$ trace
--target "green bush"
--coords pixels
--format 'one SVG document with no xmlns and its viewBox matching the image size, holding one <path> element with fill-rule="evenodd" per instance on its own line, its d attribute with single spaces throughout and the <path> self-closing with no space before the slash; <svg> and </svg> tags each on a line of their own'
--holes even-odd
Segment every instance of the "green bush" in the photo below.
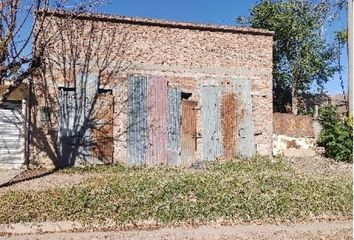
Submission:
<svg viewBox="0 0 354 240">
<path fill-rule="evenodd" d="M 341 118 L 333 106 L 328 106 L 321 109 L 319 121 L 323 128 L 318 141 L 318 145 L 325 148 L 325 156 L 341 161 L 352 162 L 353 154 L 353 122 L 351 117 L 345 117 Z"/>
</svg>

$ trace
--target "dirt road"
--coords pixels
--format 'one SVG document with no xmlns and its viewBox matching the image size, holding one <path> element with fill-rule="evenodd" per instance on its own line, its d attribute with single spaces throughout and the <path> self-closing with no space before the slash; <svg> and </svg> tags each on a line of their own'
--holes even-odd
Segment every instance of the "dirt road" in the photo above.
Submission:
<svg viewBox="0 0 354 240">
<path fill-rule="evenodd" d="M 273 239 L 277 240 L 284 239 L 331 239 L 335 240 L 346 239 L 352 239 L 352 221 L 337 221 L 333 222 L 326 222 L 288 225 L 249 225 L 227 226 L 203 226 L 195 228 L 165 228 L 154 230 L 138 230 L 128 231 L 106 232 L 87 232 L 65 233 L 54 233 L 27 235 L 9 236 L 0 237 L 0 239 L 27 240 L 46 240 L 50 239 L 61 240 L 75 240 L 73 239 L 90 240 L 102 239 L 109 240 L 117 239 L 136 240 L 159 240 L 180 239 L 187 240 L 222 239 L 226 240 L 237 239 Z"/>
</svg>

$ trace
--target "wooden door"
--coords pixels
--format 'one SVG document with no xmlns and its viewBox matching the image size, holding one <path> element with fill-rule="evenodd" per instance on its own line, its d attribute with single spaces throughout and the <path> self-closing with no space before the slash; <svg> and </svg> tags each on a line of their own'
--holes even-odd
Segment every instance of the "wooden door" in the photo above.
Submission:
<svg viewBox="0 0 354 240">
<path fill-rule="evenodd" d="M 195 153 L 197 145 L 196 140 L 196 135 L 197 123 L 196 118 L 197 120 L 196 112 L 195 108 L 197 107 L 197 102 L 195 101 L 189 101 L 183 100 L 181 104 L 182 113 L 181 120 L 181 158 L 182 164 L 185 163 L 190 163 L 194 161 L 195 157 Z"/>
<path fill-rule="evenodd" d="M 93 124 L 91 132 L 92 146 L 92 155 L 94 158 L 106 163 L 113 163 L 113 153 L 114 149 L 113 136 L 114 107 L 113 96 L 105 94 L 100 94 L 97 99 L 94 112 L 94 117 Z"/>
</svg>

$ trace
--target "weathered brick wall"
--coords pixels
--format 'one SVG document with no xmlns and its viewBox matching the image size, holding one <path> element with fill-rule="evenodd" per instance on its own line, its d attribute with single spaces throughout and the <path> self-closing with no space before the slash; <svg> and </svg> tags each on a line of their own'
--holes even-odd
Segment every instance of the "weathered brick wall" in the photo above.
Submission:
<svg viewBox="0 0 354 240">
<path fill-rule="evenodd" d="M 273 136 L 273 155 L 286 155 L 287 150 L 294 151 L 296 151 L 292 153 L 298 154 L 299 157 L 303 156 L 301 150 L 311 150 L 315 152 L 316 146 L 316 140 L 312 137 L 294 137 L 285 135 L 275 134 Z M 306 154 L 309 151 L 305 151 Z"/>
<path fill-rule="evenodd" d="M 310 137 L 314 138 L 315 137 L 314 130 L 314 123 L 312 117 L 307 115 L 298 115 L 279 113 L 274 113 L 273 122 L 273 128 L 274 134 L 283 135 L 285 135 L 291 137 Z"/>
<path fill-rule="evenodd" d="M 252 106 L 256 145 L 258 154 L 271 154 L 272 150 L 273 117 L 272 98 L 272 47 L 273 41 L 272 34 L 266 31 L 232 27 L 216 28 L 206 26 L 145 20 L 138 20 L 114 17 L 89 16 L 76 19 L 68 19 L 66 23 L 72 25 L 77 23 L 77 27 L 85 26 L 87 34 L 77 31 L 77 35 L 73 38 L 77 41 L 88 41 L 89 33 L 93 31 L 93 36 L 103 35 L 102 42 L 108 43 L 110 53 L 120 56 L 115 60 L 114 67 L 120 67 L 119 71 L 102 84 L 112 89 L 115 96 L 115 112 L 121 115 L 115 118 L 115 161 L 124 161 L 126 155 L 125 151 L 126 147 L 126 87 L 125 82 L 129 74 L 157 75 L 166 77 L 171 85 L 179 86 L 182 91 L 193 92 L 192 99 L 199 101 L 199 86 L 211 84 L 220 85 L 225 81 L 239 81 L 248 80 L 252 81 Z M 51 30 L 46 37 L 57 34 L 57 23 L 64 20 L 61 15 L 48 17 L 47 24 Z M 47 57 L 56 55 L 61 44 L 55 41 L 47 50 Z M 47 76 L 47 87 L 54 88 L 59 84 L 51 82 L 52 77 Z M 107 56 L 107 49 L 100 50 L 97 46 L 99 58 Z M 197 127 L 201 131 L 201 116 L 199 111 Z M 198 150 L 201 150 L 201 139 L 198 139 Z M 68 49 L 60 49 L 61 53 L 69 52 Z M 91 71 L 95 71 L 93 66 Z"/>
</svg>

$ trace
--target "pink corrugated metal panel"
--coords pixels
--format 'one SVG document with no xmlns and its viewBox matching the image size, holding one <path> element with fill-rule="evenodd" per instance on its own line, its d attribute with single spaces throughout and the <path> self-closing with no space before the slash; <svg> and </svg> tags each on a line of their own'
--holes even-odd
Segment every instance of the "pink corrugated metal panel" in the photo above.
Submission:
<svg viewBox="0 0 354 240">
<path fill-rule="evenodd" d="M 148 115 L 147 117 L 148 135 L 146 162 L 146 165 L 151 166 L 162 165 L 167 164 L 168 155 L 167 148 L 167 85 L 167 81 L 165 78 L 157 76 L 149 76 L 147 83 L 147 99 Z"/>
</svg>

